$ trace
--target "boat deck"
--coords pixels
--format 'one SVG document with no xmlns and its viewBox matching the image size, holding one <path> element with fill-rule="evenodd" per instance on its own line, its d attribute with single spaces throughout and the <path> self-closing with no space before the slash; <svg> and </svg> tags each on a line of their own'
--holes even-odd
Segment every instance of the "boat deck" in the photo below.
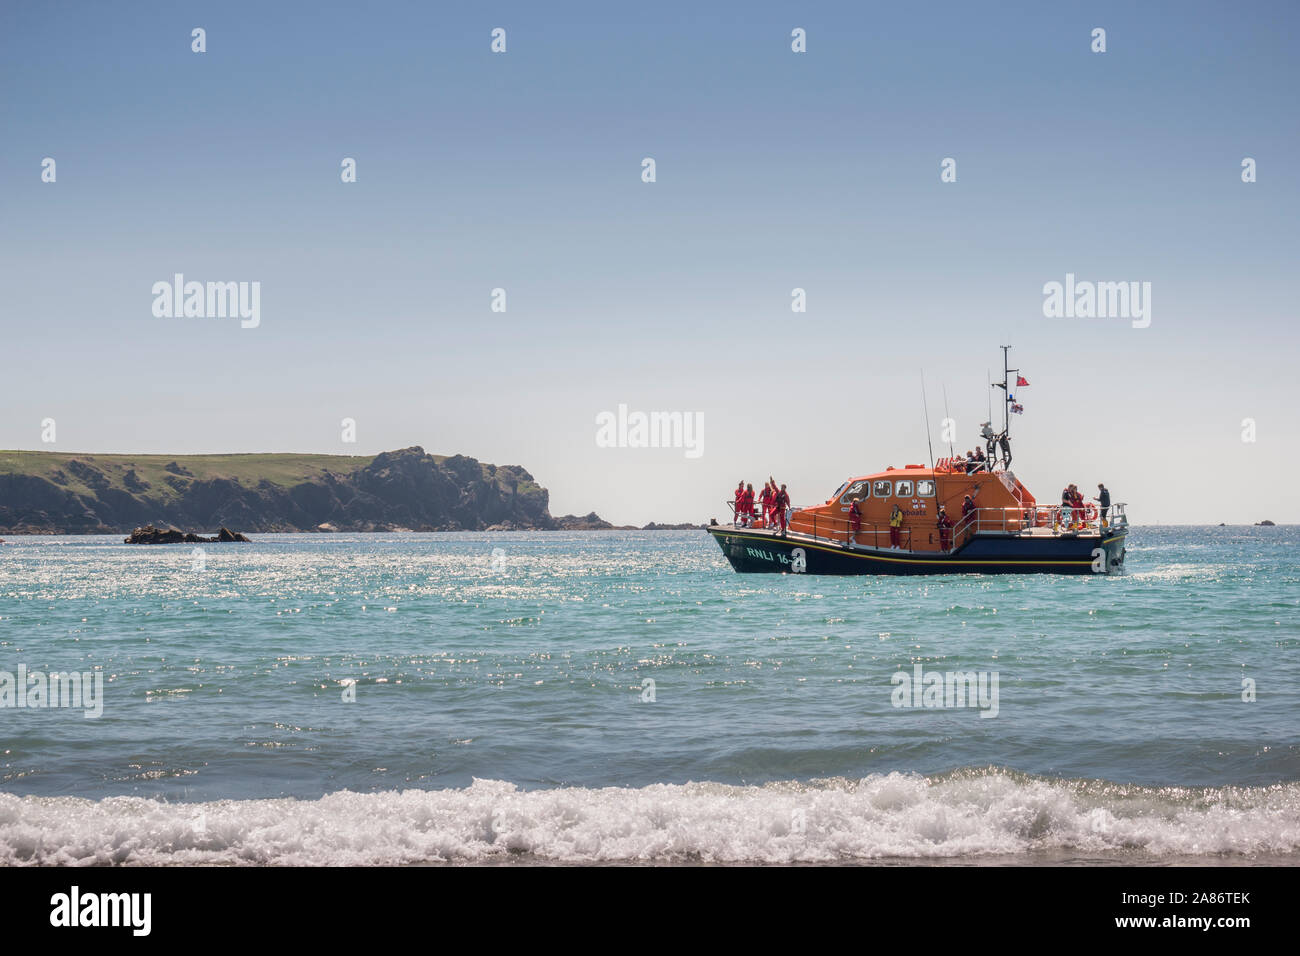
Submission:
<svg viewBox="0 0 1300 956">
<path fill-rule="evenodd" d="M 763 527 L 737 527 L 730 525 L 721 525 L 708 529 L 715 532 L 731 531 L 748 536 L 811 544 L 857 552 L 889 554 L 908 553 L 935 554 L 954 553 L 974 541 L 983 540 L 1095 540 L 1102 541 L 1104 531 L 1107 536 L 1118 529 L 1087 527 L 1071 531 L 1054 530 L 1050 527 L 1032 527 L 1019 530 L 977 530 L 963 537 L 957 546 L 944 552 L 936 548 L 911 548 L 905 543 L 897 549 L 858 542 L 851 543 L 839 538 L 831 538 L 790 530 L 783 534 L 778 529 Z"/>
</svg>

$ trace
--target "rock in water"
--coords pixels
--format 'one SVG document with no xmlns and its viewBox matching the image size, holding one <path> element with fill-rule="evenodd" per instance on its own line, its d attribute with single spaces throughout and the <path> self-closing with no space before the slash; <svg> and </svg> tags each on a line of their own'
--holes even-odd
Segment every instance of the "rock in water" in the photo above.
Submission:
<svg viewBox="0 0 1300 956">
<path fill-rule="evenodd" d="M 222 542 L 240 542 L 251 543 L 249 539 L 241 534 L 232 532 L 223 526 L 216 537 L 203 537 L 191 532 L 185 533 L 175 529 L 160 529 L 151 525 L 135 528 L 130 536 L 124 539 L 124 543 L 133 544 L 215 543 Z"/>
<path fill-rule="evenodd" d="M 565 515 L 554 519 L 555 525 L 562 530 L 609 530 L 615 528 L 611 523 L 600 518 L 594 511 L 585 516 Z"/>
<path fill-rule="evenodd" d="M 135 528 L 130 536 L 124 539 L 124 543 L 133 544 L 159 544 L 184 543 L 184 534 L 177 529 L 160 529 L 151 525 Z"/>
</svg>

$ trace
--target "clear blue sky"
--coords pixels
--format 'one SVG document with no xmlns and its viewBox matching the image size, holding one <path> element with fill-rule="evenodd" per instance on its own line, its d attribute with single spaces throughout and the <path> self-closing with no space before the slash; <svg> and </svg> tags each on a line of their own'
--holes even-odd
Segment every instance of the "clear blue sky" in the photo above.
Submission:
<svg viewBox="0 0 1300 956">
<path fill-rule="evenodd" d="M 57 419 L 57 451 L 187 453 L 249 451 L 368 453 L 410 445 L 528 467 L 551 491 L 554 513 L 595 510 L 618 523 L 708 518 L 739 478 L 786 480 L 797 504 L 823 498 L 847 475 L 927 459 L 920 395 L 924 369 L 937 448 L 944 386 L 966 450 L 987 410 L 985 377 L 1005 342 L 1030 380 L 1016 432 L 1017 472 L 1042 500 L 1103 479 L 1139 522 L 1300 521 L 1287 474 L 1300 473 L 1297 294 L 1297 6 L 1291 3 L 859 4 L 409 4 L 130 3 L 5 4 L 0 15 L 0 330 L 4 356 L 0 448 L 41 448 L 40 420 Z M 154 318 L 150 286 L 178 271 L 192 279 L 261 281 L 262 326 L 246 330 L 231 320 Z M 1152 322 L 1043 318 L 1041 286 L 1070 272 L 1085 280 L 1152 282 Z M 618 407 L 704 413 L 704 452 L 597 448 L 595 416 Z M 491 28 L 507 29 L 508 53 L 489 52 Z M 358 183 L 340 183 L 342 157 L 357 159 Z M 808 313 L 790 312 L 791 288 L 807 289 Z M 357 419 L 357 444 L 340 442 L 341 418 Z M 957 183 L 939 182 L 942 158 L 957 159 Z M 807 29 L 808 53 L 790 52 L 792 28 Z M 489 311 L 492 288 L 507 289 L 508 312 Z M 189 51 L 194 26 L 207 29 L 207 53 Z M 1092 28 L 1107 29 L 1107 53 L 1090 52 Z M 1259 182 L 1242 184 L 1240 162 L 1256 159 Z M 43 157 L 57 160 L 57 183 L 40 182 Z M 657 160 L 657 183 L 640 181 L 645 156 Z M 1241 442 L 1241 420 L 1257 420 L 1257 442 Z"/>
</svg>

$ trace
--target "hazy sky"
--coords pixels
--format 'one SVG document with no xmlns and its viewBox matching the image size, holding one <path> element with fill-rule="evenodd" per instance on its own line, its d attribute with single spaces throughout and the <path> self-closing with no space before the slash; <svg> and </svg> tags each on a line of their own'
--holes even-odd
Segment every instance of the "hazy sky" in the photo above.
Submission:
<svg viewBox="0 0 1300 956">
<path fill-rule="evenodd" d="M 797 504 L 824 499 L 847 475 L 928 459 L 921 396 L 923 371 L 937 456 L 944 386 L 962 451 L 973 446 L 1003 343 L 1031 382 L 1014 423 L 1016 471 L 1042 501 L 1104 479 L 1137 523 L 1300 522 L 1300 502 L 1285 475 L 1300 475 L 1297 184 L 1298 9 L 1294 3 L 901 4 L 276 3 L 4 4 L 0 17 L 0 337 L 4 352 L 0 447 L 95 452 L 299 451 L 366 454 L 409 445 L 527 467 L 551 492 L 552 513 L 596 511 L 619 524 L 708 519 L 740 478 L 785 480 Z M 152 286 L 180 271 L 188 280 L 261 282 L 260 326 L 244 330 L 237 319 L 154 317 Z M 1043 286 L 1073 273 L 1080 281 L 1151 282 L 1150 327 L 1121 318 L 1044 318 Z M 703 415 L 703 451 L 597 447 L 596 416 L 619 406 Z M 57 444 L 41 444 L 42 419 L 56 419 Z M 343 157 L 356 159 L 357 183 L 340 182 Z M 941 160 L 955 158 L 957 182 L 940 182 Z M 807 53 L 791 52 L 793 28 L 807 30 Z M 490 311 L 492 289 L 506 289 L 507 312 Z M 341 441 L 342 418 L 356 419 L 356 444 Z M 806 289 L 807 313 L 791 312 L 793 288 Z M 193 27 L 206 29 L 206 53 L 191 52 Z M 506 53 L 490 51 L 494 27 L 506 29 Z M 1091 52 L 1093 28 L 1106 29 L 1106 53 Z M 1242 182 L 1243 158 L 1257 161 L 1257 182 Z M 41 182 L 43 158 L 56 160 L 57 181 Z M 656 160 L 656 182 L 642 182 L 643 158 Z"/>
</svg>

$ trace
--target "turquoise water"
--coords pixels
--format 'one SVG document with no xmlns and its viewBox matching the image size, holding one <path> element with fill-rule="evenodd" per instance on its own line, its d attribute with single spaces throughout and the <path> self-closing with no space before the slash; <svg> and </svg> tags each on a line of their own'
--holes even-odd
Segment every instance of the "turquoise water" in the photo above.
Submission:
<svg viewBox="0 0 1300 956">
<path fill-rule="evenodd" d="M 103 671 L 103 716 L 68 708 L 0 708 L 0 860 L 384 862 L 482 858 L 506 851 L 560 859 L 831 859 L 982 854 L 1065 848 L 1152 853 L 1295 853 L 1300 843 L 1300 528 L 1133 528 L 1125 574 L 1110 577 L 990 576 L 839 578 L 734 574 L 704 532 L 262 535 L 251 545 L 204 545 L 201 571 L 191 546 L 123 546 L 120 537 L 13 537 L 0 550 L 0 671 Z M 997 677 L 996 717 L 990 707 L 897 707 L 893 675 L 971 671 Z M 1254 681 L 1255 701 L 1243 701 L 1243 679 Z"/>
</svg>

